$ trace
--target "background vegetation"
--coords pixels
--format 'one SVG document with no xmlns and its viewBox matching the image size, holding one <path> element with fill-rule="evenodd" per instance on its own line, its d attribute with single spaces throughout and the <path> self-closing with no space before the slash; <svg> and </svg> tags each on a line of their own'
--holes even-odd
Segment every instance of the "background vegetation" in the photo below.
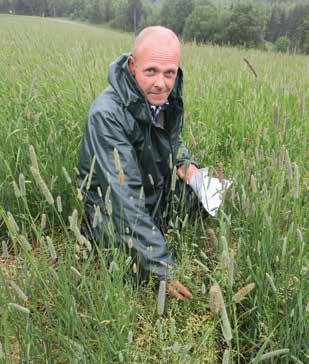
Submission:
<svg viewBox="0 0 309 364">
<path fill-rule="evenodd" d="M 224 176 L 233 180 L 233 185 L 218 216 L 213 219 L 188 219 L 186 215 L 173 217 L 166 237 L 169 248 L 177 259 L 179 279 L 193 292 L 194 301 L 185 303 L 167 299 L 164 316 L 158 316 L 156 310 L 157 288 L 153 282 L 144 287 L 135 283 L 139 270 L 130 259 L 130 251 L 125 254 L 114 246 L 111 234 L 108 250 L 92 247 L 81 237 L 78 227 L 82 211 L 82 202 L 74 183 L 77 152 L 90 103 L 107 85 L 107 65 L 120 54 L 131 49 L 134 36 L 82 24 L 71 24 L 67 20 L 10 16 L 0 16 L 0 235 L 1 249 L 0 272 L 0 362 L 112 363 L 217 363 L 255 363 L 265 360 L 281 363 L 304 363 L 308 361 L 306 326 L 308 315 L 308 258 L 305 243 L 308 239 L 308 138 L 309 69 L 307 57 L 226 47 L 204 46 L 188 43 L 183 45 L 183 66 L 185 74 L 184 98 L 186 113 L 184 138 L 194 157 L 203 166 L 209 166 L 212 175 Z"/>
<path fill-rule="evenodd" d="M 0 0 L 0 12 L 55 17 L 70 17 L 74 19 L 85 20 L 95 23 L 109 23 L 112 27 L 128 31 L 138 31 L 148 25 L 159 24 L 169 27 L 187 40 L 196 40 L 196 42 L 209 42 L 219 44 L 227 44 L 268 49 L 273 44 L 275 50 L 283 52 L 296 52 L 309 53 L 309 0 L 225 0 L 218 1 L 204 0 L 54 0 Z"/>
</svg>

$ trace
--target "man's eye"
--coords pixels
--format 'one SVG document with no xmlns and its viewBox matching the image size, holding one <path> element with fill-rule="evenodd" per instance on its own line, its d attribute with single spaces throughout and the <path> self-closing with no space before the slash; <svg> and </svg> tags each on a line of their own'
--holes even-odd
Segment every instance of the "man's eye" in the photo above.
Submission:
<svg viewBox="0 0 309 364">
<path fill-rule="evenodd" d="M 174 71 L 168 71 L 164 73 L 166 74 L 165 75 L 168 77 L 172 77 L 176 74 L 175 73 Z"/>
<path fill-rule="evenodd" d="M 146 74 L 149 76 L 151 76 L 155 74 L 155 70 L 153 69 L 148 69 L 150 70 L 146 70 Z"/>
</svg>

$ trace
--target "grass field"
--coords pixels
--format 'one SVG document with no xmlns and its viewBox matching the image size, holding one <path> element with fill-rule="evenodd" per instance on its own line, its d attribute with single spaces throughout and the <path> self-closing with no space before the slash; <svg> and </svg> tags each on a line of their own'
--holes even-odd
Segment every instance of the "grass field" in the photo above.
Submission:
<svg viewBox="0 0 309 364">
<path fill-rule="evenodd" d="M 107 67 L 121 53 L 131 51 L 133 36 L 82 24 L 28 17 L 0 16 L 0 242 L 2 247 L 0 265 L 0 363 L 256 363 L 260 362 L 285 363 L 305 363 L 308 359 L 308 335 L 306 329 L 308 318 L 308 258 L 306 242 L 308 238 L 308 150 L 309 58 L 248 50 L 184 44 L 182 65 L 185 75 L 184 97 L 186 112 L 184 139 L 193 156 L 214 175 L 223 174 L 234 182 L 223 208 L 215 219 L 174 220 L 167 238 L 169 246 L 177 258 L 179 279 L 192 290 L 195 299 L 189 303 L 167 299 L 164 316 L 158 317 L 156 309 L 157 292 L 152 281 L 145 287 L 134 287 L 127 278 L 132 269 L 128 258 L 115 247 L 111 249 L 112 262 L 109 266 L 104 252 L 78 245 L 73 226 L 81 218 L 82 204 L 74 184 L 77 153 L 89 107 L 94 99 L 107 85 Z M 31 173 L 34 166 L 39 175 Z M 257 78 L 245 59 L 256 72 Z"/>
</svg>

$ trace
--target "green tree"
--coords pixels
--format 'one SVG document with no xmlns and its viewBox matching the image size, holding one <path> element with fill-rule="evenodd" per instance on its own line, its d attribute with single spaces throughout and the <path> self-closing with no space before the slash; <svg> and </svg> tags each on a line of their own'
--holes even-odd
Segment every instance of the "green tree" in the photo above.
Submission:
<svg viewBox="0 0 309 364">
<path fill-rule="evenodd" d="M 243 45 L 247 47 L 257 47 L 263 42 L 264 36 L 265 21 L 266 19 L 264 14 L 261 8 L 251 2 L 240 2 L 235 5 L 231 7 L 231 13 L 228 24 L 226 33 L 228 42 L 233 45 Z"/>
<path fill-rule="evenodd" d="M 303 53 L 308 54 L 309 54 L 309 15 L 307 15 L 303 20 L 302 24 L 300 28 L 300 49 Z"/>
<path fill-rule="evenodd" d="M 268 22 L 267 21 L 266 34 L 266 40 L 273 42 L 279 37 L 285 35 L 286 35 L 287 31 L 286 26 L 287 28 L 286 19 L 286 12 L 284 8 L 278 6 L 274 6 L 272 9 L 271 15 Z"/>
<path fill-rule="evenodd" d="M 285 53 L 289 50 L 290 46 L 290 41 L 287 36 L 283 36 L 278 38 L 277 39 L 274 45 L 274 47 L 275 51 Z"/>
<path fill-rule="evenodd" d="M 173 30 L 176 34 L 181 35 L 183 31 L 186 19 L 190 15 L 193 10 L 193 0 L 165 0 L 160 13 L 160 21 L 161 25 L 165 26 Z"/>
<path fill-rule="evenodd" d="M 194 40 L 199 43 L 202 42 L 210 42 L 219 43 L 223 41 L 224 37 L 224 16 L 222 11 L 213 5 L 197 6 L 187 19 L 185 25 L 183 34 L 185 40 Z"/>
</svg>

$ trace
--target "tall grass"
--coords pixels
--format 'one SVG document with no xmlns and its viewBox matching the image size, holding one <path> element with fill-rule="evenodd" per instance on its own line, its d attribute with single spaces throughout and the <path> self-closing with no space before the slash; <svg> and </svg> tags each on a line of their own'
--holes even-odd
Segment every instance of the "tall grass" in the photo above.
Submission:
<svg viewBox="0 0 309 364">
<path fill-rule="evenodd" d="M 174 217 L 166 240 L 179 263 L 178 278 L 193 291 L 194 300 L 188 304 L 167 299 L 164 316 L 157 317 L 155 285 L 137 286 L 132 261 L 110 241 L 112 247 L 108 252 L 80 243 L 71 221 L 82 214 L 82 204 L 74 184 L 77 152 L 89 106 L 93 100 L 107 85 L 107 66 L 118 55 L 131 49 L 133 36 L 79 24 L 73 24 L 45 19 L 0 16 L 0 240 L 2 244 L 2 259 L 0 265 L 0 362 L 32 361 L 79 362 L 181 362 L 212 363 L 221 361 L 238 363 L 271 359 L 276 363 L 306 362 L 306 336 L 308 263 L 305 243 L 308 239 L 308 206 L 305 196 L 308 191 L 307 151 L 308 137 L 309 69 L 306 57 L 188 44 L 183 45 L 183 66 L 185 73 L 184 97 L 186 112 L 184 138 L 192 153 L 202 166 L 209 165 L 212 175 L 223 174 L 235 182 L 226 198 L 224 207 L 216 219 Z M 38 173 L 54 199 L 48 198 L 38 180 Z M 33 145 L 37 158 L 37 165 L 29 153 L 29 145 Z M 258 74 L 256 78 L 243 58 L 248 60 Z"/>
</svg>

